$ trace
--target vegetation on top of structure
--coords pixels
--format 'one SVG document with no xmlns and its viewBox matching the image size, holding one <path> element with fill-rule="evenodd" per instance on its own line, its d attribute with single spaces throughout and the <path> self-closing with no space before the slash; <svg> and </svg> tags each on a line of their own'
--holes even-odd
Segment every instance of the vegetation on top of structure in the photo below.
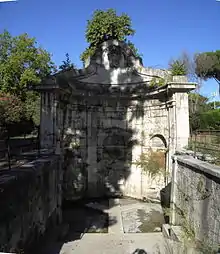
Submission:
<svg viewBox="0 0 220 254">
<path fill-rule="evenodd" d="M 141 59 L 142 60 L 143 55 L 141 53 L 140 54 L 138 50 L 133 43 L 129 40 L 128 39 L 127 44 L 132 50 L 135 56 Z"/>
<path fill-rule="evenodd" d="M 160 87 L 166 84 L 166 82 L 164 78 L 158 77 L 153 77 L 150 82 L 149 85 L 151 87 Z"/>
<path fill-rule="evenodd" d="M 115 39 L 119 41 L 126 41 L 128 36 L 134 35 L 135 31 L 132 27 L 131 18 L 126 14 L 117 15 L 116 11 L 113 9 L 109 9 L 105 11 L 101 10 L 96 10 L 93 15 L 91 20 L 87 20 L 86 36 L 85 34 L 86 40 L 89 44 L 89 47 L 82 53 L 80 57 L 83 62 L 95 53 L 95 51 L 99 45 L 105 41 L 112 39 Z M 132 42 L 128 41 L 128 44 L 132 49 L 136 55 L 136 56 L 140 57 L 140 55 Z"/>
<path fill-rule="evenodd" d="M 171 63 L 169 65 L 169 70 L 171 71 L 171 75 L 174 76 L 183 76 L 187 75 L 187 67 L 184 62 L 183 60 L 179 59 L 171 61 Z"/>
</svg>

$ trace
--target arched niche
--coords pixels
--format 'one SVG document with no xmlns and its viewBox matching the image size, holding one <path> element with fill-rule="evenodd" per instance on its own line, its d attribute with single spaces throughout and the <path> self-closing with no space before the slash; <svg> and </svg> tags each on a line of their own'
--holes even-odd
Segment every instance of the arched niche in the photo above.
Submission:
<svg viewBox="0 0 220 254">
<path fill-rule="evenodd" d="M 166 178 L 167 166 L 168 156 L 168 152 L 167 147 L 168 149 L 167 142 L 164 136 L 160 134 L 154 134 L 150 139 L 150 152 L 151 152 L 157 157 L 160 162 L 161 165 L 163 165 L 162 168 L 164 168 L 165 172 L 164 177 L 164 181 L 166 184 Z"/>
<path fill-rule="evenodd" d="M 156 150 L 166 150 L 167 148 L 167 142 L 164 136 L 160 134 L 154 134 L 150 139 L 150 145 L 151 149 Z"/>
</svg>

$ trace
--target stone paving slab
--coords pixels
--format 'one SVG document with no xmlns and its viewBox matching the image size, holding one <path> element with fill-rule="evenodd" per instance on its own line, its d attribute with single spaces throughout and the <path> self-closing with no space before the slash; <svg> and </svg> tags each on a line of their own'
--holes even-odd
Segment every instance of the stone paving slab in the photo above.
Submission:
<svg viewBox="0 0 220 254">
<path fill-rule="evenodd" d="M 121 214 L 123 227 L 123 231 L 126 233 L 142 233 L 161 232 L 162 230 L 162 224 L 164 224 L 164 217 L 162 209 L 160 205 L 159 204 L 149 203 L 138 203 L 134 204 L 128 205 L 121 207 Z"/>
<path fill-rule="evenodd" d="M 144 221 L 140 221 L 148 218 L 147 214 L 153 211 L 155 211 L 159 213 L 162 212 L 160 205 L 156 204 L 149 203 L 145 203 L 134 200 L 123 200 L 123 201 L 116 199 L 110 199 L 109 202 L 110 206 L 108 211 L 109 215 L 110 224 L 108 230 L 108 234 L 95 233 L 91 234 L 85 233 L 80 241 L 75 241 L 64 244 L 59 254 L 69 254 L 73 253 L 82 254 L 86 254 L 90 253 L 95 254 L 165 254 L 164 243 L 164 239 L 162 233 L 156 233 L 158 232 L 150 233 L 135 233 L 137 232 L 141 232 L 138 227 L 142 225 Z M 138 210 L 145 211 L 142 218 L 138 217 Z M 125 231 L 130 233 L 124 233 L 124 229 L 126 229 Z"/>
<path fill-rule="evenodd" d="M 154 233 L 152 234 L 124 234 L 120 235 L 108 234 L 85 234 L 82 239 L 82 240 L 77 243 L 72 243 L 64 244 L 60 254 L 69 254 L 73 253 L 82 254 L 86 254 L 90 253 L 95 254 L 151 254 L 165 254 L 164 247 L 164 241 L 163 237 L 161 233 Z"/>
<path fill-rule="evenodd" d="M 90 233 L 80 234 L 80 237 L 68 236 L 68 239 L 62 242 L 55 242 L 47 251 L 44 247 L 45 251 L 40 254 L 91 254 L 162 254 L 166 254 L 164 236 L 163 238 L 162 232 L 146 233 L 142 233 L 139 227 L 143 224 L 148 226 L 151 225 L 151 231 L 152 229 L 152 225 L 148 223 L 149 213 L 153 210 L 159 213 L 162 212 L 160 205 L 151 203 L 145 203 L 134 200 L 124 200 L 123 204 L 121 200 L 115 199 L 109 199 L 109 207 L 102 207 L 95 203 L 88 205 L 98 210 L 103 209 L 109 214 L 109 222 L 108 233 Z M 74 212 L 73 219 L 78 219 L 78 215 Z M 81 226 L 82 221 L 78 222 Z M 128 232 L 130 233 L 124 233 L 124 231 Z M 150 219 L 152 219 L 151 215 Z"/>
<path fill-rule="evenodd" d="M 143 204 L 143 201 L 132 198 L 126 197 L 127 198 L 123 198 L 119 200 L 119 203 L 121 207 L 125 206 L 129 206 Z"/>
</svg>

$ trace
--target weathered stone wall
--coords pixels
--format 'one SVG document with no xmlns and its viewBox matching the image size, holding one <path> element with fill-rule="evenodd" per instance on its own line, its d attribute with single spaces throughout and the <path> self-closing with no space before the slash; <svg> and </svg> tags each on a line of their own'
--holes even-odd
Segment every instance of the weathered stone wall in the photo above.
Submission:
<svg viewBox="0 0 220 254">
<path fill-rule="evenodd" d="M 182 225 L 185 232 L 191 233 L 195 234 L 195 238 L 203 242 L 206 246 L 211 245 L 216 246 L 220 241 L 220 230 L 219 232 L 220 223 L 220 167 L 207 163 L 186 155 L 176 156 L 173 159 L 173 168 L 171 194 L 171 223 L 174 225 Z"/>
<path fill-rule="evenodd" d="M 127 94 L 117 95 L 117 93 L 112 93 L 107 96 L 105 90 L 97 98 L 94 94 L 82 96 L 72 96 L 69 101 L 64 103 L 59 99 L 59 95 L 54 93 L 52 97 L 43 92 L 42 99 L 47 102 L 50 96 L 50 104 L 43 105 L 41 119 L 42 124 L 41 129 L 42 145 L 45 147 L 57 146 L 64 133 L 64 147 L 71 148 L 73 158 L 69 160 L 64 173 L 64 194 L 67 199 L 73 199 L 81 197 L 86 192 L 91 196 L 100 196 L 106 194 L 119 193 L 137 198 L 142 198 L 151 195 L 159 197 L 159 191 L 163 186 L 165 181 L 164 176 L 161 175 L 153 179 L 145 172 L 141 168 L 136 166 L 137 161 L 142 153 L 147 153 L 150 149 L 164 151 L 166 170 L 169 171 L 172 163 L 171 158 L 177 148 L 185 146 L 188 139 L 189 130 L 188 113 L 188 96 L 184 89 L 184 84 L 178 85 L 178 89 L 166 95 L 164 93 L 158 94 L 152 98 L 135 99 Z M 82 191 L 79 191 L 76 182 L 80 180 L 80 185 L 85 185 L 80 187 Z M 50 132 L 50 138 L 46 135 Z M 75 197 L 74 193 L 78 193 Z"/>
<path fill-rule="evenodd" d="M 134 135 L 134 139 L 137 141 L 135 146 L 132 149 L 131 155 L 132 160 L 131 163 L 130 172 L 127 178 L 122 187 L 125 195 L 130 196 L 137 198 L 150 197 L 150 196 L 156 198 L 159 194 L 159 190 L 163 187 L 164 183 L 164 178 L 162 175 L 158 175 L 155 179 L 151 178 L 147 172 L 145 172 L 139 167 L 135 164 L 139 160 L 142 153 L 148 153 L 150 149 L 158 150 L 163 150 L 164 152 L 167 148 L 167 142 L 169 135 L 168 120 L 168 116 L 169 112 L 164 103 L 162 103 L 158 100 L 149 100 L 145 101 L 142 107 L 142 114 L 137 114 L 137 108 L 130 109 L 129 115 L 134 117 L 128 120 L 131 124 Z M 156 142 L 159 140 L 160 144 Z M 165 142 L 162 141 L 163 138 Z"/>
<path fill-rule="evenodd" d="M 66 199 L 73 199 L 81 197 L 86 194 L 81 190 L 87 191 L 87 195 L 96 196 L 108 195 L 119 193 L 137 198 L 147 197 L 150 193 L 158 195 L 160 190 L 164 184 L 164 177 L 161 175 L 155 179 L 151 179 L 147 173 L 142 171 L 142 169 L 136 166 L 136 162 L 143 152 L 148 152 L 150 148 L 166 151 L 168 140 L 171 135 L 174 139 L 173 131 L 169 129 L 168 114 L 171 114 L 172 107 L 167 106 L 158 100 L 149 100 L 144 102 L 135 100 L 120 100 L 114 97 L 106 99 L 105 98 L 98 100 L 93 98 L 87 98 L 87 103 L 77 99 L 73 100 L 71 104 L 67 106 L 68 109 L 65 117 L 59 119 L 65 119 L 65 133 L 64 138 L 65 142 L 65 146 L 69 148 L 68 153 L 68 159 L 65 159 L 66 163 L 64 174 L 64 194 Z M 62 121 L 56 125 L 62 127 Z"/>
<path fill-rule="evenodd" d="M 21 166 L 20 168 L 9 171 L 0 171 L 0 252 L 6 252 L 26 248 L 40 237 L 45 231 L 50 223 L 58 223 L 61 217 L 61 173 L 60 158 L 57 156 L 51 156 L 49 157 L 43 157 L 36 160 L 31 163 Z"/>
<path fill-rule="evenodd" d="M 57 116 L 61 115 L 56 113 L 57 108 L 57 104 L 56 95 L 53 93 L 48 93 L 44 92 L 41 96 L 41 117 L 40 134 L 41 138 L 40 139 L 42 148 L 51 148 L 56 142 L 57 135 L 59 131 L 57 128 L 57 124 L 59 120 Z"/>
<path fill-rule="evenodd" d="M 140 168 L 135 165 L 141 154 L 154 150 L 164 150 L 166 170 L 169 171 L 171 163 L 171 157 L 175 152 L 176 148 L 181 148 L 187 144 L 189 133 L 188 92 L 195 88 L 195 84 L 187 83 L 186 77 L 171 77 L 169 71 L 145 68 L 126 43 L 110 40 L 102 44 L 87 63 L 86 68 L 79 70 L 73 69 L 58 73 L 47 79 L 38 89 L 42 93 L 41 128 L 41 143 L 43 147 L 54 147 L 59 148 L 62 142 L 64 133 L 65 146 L 69 147 L 78 158 L 68 162 L 74 164 L 78 177 L 73 171 L 73 167 L 67 166 L 64 175 L 64 192 L 69 198 L 77 192 L 75 183 L 80 175 L 87 179 L 78 181 L 87 185 L 82 188 L 91 196 L 98 196 L 106 194 L 122 194 L 140 198 L 147 197 L 150 191 L 158 194 L 164 183 L 163 177 L 153 179 Z M 156 81 L 160 80 L 164 85 L 157 86 Z M 87 176 L 83 173 L 86 166 Z"/>
</svg>

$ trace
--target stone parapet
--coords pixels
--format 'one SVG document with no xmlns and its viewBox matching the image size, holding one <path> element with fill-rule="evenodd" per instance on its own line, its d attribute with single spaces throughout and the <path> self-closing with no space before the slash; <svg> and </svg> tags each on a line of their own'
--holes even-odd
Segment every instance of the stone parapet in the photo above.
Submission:
<svg viewBox="0 0 220 254">
<path fill-rule="evenodd" d="M 17 252 L 20 250 L 27 248 L 39 239 L 45 232 L 49 226 L 56 224 L 60 222 L 61 212 L 61 191 L 60 180 L 61 170 L 60 161 L 58 156 L 51 155 L 49 156 L 44 156 L 18 168 L 10 171 L 0 171 L 0 251 L 5 252 Z"/>
<path fill-rule="evenodd" d="M 171 195 L 171 225 L 181 225 L 185 230 L 184 232 L 187 234 L 191 233 L 191 238 L 193 235 L 194 240 L 210 248 L 217 248 L 220 241 L 220 234 L 219 230 L 220 216 L 220 167 L 208 163 L 194 158 L 188 155 L 179 155 L 173 157 L 173 163 Z"/>
</svg>

